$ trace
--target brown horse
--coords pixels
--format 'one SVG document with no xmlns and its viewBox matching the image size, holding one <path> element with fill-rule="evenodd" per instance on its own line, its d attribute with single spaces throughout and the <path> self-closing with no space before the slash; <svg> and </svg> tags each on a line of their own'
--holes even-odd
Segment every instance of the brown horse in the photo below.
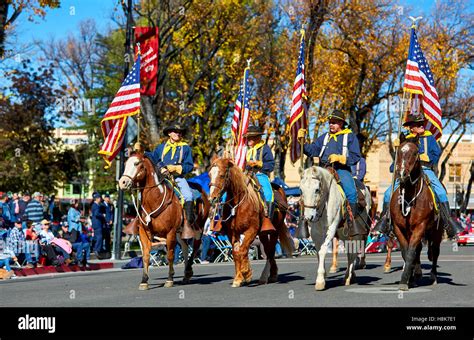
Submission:
<svg viewBox="0 0 474 340">
<path fill-rule="evenodd" d="M 442 228 L 436 226 L 434 205 L 431 193 L 426 180 L 423 174 L 419 157 L 418 138 L 407 139 L 402 135 L 400 139 L 400 146 L 396 161 L 396 173 L 401 185 L 394 191 L 390 203 L 390 211 L 396 237 L 399 241 L 405 265 L 399 285 L 399 289 L 404 291 L 408 290 L 408 286 L 417 279 L 421 278 L 422 274 L 420 263 L 420 255 L 422 248 L 422 242 L 423 236 L 428 242 L 428 258 L 432 261 L 431 280 L 434 285 L 437 281 L 437 264 L 443 232 Z"/>
<path fill-rule="evenodd" d="M 201 242 L 200 237 L 209 212 L 209 202 L 206 194 L 200 187 L 201 197 L 195 206 L 195 236 L 193 244 L 193 252 L 188 259 L 188 243 L 181 239 L 182 228 L 185 218 L 181 204 L 171 185 L 165 179 L 161 173 L 160 169 L 156 169 L 152 162 L 141 153 L 133 153 L 126 162 L 124 172 L 119 181 L 119 187 L 123 190 L 136 190 L 141 200 L 138 204 L 134 202 L 138 217 L 139 234 L 143 255 L 143 274 L 139 289 L 144 290 L 148 289 L 150 250 L 154 235 L 166 238 L 167 256 L 169 271 L 168 278 L 164 286 L 168 288 L 173 286 L 174 269 L 173 264 L 176 242 L 180 244 L 185 262 L 185 274 L 182 282 L 188 284 L 193 274 L 192 265 Z"/>
<path fill-rule="evenodd" d="M 277 232 L 261 232 L 261 227 L 264 217 L 264 208 L 250 180 L 232 160 L 225 158 L 220 158 L 213 162 L 209 171 L 210 181 L 210 198 L 212 209 L 216 211 L 217 206 L 222 206 L 222 227 L 231 240 L 235 265 L 235 276 L 231 287 L 239 287 L 243 284 L 251 282 L 252 272 L 248 255 L 249 248 L 258 233 L 267 257 L 267 262 L 259 280 L 260 284 L 276 282 L 278 278 L 278 270 L 275 259 L 275 247 L 279 237 L 282 248 L 288 255 L 293 253 L 293 245 L 284 221 L 286 214 L 286 197 L 283 189 L 274 190 L 277 207 L 271 220 Z M 221 204 L 222 196 L 226 193 L 226 201 Z M 243 234 L 243 240 L 240 239 Z"/>
</svg>

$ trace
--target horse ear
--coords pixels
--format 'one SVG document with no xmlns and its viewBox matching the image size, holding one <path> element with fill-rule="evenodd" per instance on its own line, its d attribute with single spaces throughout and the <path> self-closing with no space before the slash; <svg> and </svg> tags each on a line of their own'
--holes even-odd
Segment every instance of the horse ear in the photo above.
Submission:
<svg viewBox="0 0 474 340">
<path fill-rule="evenodd" d="M 406 137 L 405 134 L 401 133 L 400 133 L 399 137 L 400 143 L 401 144 L 406 141 Z"/>
</svg>

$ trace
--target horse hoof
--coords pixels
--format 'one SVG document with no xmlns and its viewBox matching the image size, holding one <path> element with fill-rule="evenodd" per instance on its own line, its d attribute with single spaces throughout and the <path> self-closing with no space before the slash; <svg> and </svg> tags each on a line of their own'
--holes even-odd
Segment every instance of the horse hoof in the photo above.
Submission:
<svg viewBox="0 0 474 340">
<path fill-rule="evenodd" d="M 173 287 L 174 283 L 173 281 L 166 281 L 164 285 L 165 288 L 169 288 Z"/>
<path fill-rule="evenodd" d="M 267 284 L 267 280 L 260 279 L 258 282 L 258 285 L 263 285 Z"/>
<path fill-rule="evenodd" d="M 336 273 L 337 271 L 337 267 L 331 267 L 329 271 L 329 273 Z"/>
<path fill-rule="evenodd" d="M 141 283 L 139 286 L 139 290 L 148 290 L 149 288 L 148 283 Z"/>
<path fill-rule="evenodd" d="M 185 285 L 190 283 L 191 281 L 191 279 L 189 278 L 183 278 L 182 283 L 183 284 Z"/>
<path fill-rule="evenodd" d="M 408 291 L 409 289 L 408 284 L 399 284 L 399 290 L 402 291 Z"/>
<path fill-rule="evenodd" d="M 233 281 L 235 282 L 232 283 L 232 288 L 237 288 L 242 286 L 242 282 Z"/>
<path fill-rule="evenodd" d="M 364 262 L 360 264 L 359 265 L 358 269 L 365 269 L 366 267 L 366 263 Z"/>
<path fill-rule="evenodd" d="M 315 285 L 315 290 L 317 291 L 321 291 L 325 289 L 325 282 L 317 282 Z"/>
<path fill-rule="evenodd" d="M 391 266 L 384 266 L 384 273 L 389 273 L 391 270 Z"/>
</svg>

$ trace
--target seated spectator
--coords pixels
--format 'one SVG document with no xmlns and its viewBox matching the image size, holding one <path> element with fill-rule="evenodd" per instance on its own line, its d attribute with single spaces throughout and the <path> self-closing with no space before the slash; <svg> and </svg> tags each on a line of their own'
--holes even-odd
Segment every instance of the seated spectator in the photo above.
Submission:
<svg viewBox="0 0 474 340">
<path fill-rule="evenodd" d="M 30 253 L 27 246 L 26 239 L 25 235 L 22 229 L 22 221 L 15 221 L 14 226 L 11 230 L 10 233 L 7 237 L 6 247 L 10 250 L 15 254 L 22 257 L 22 259 L 26 259 L 27 263 L 26 268 L 34 268 L 34 264 Z"/>
<path fill-rule="evenodd" d="M 11 270 L 10 263 L 12 261 L 17 262 L 17 258 L 14 252 L 6 247 L 3 247 L 3 249 L 0 249 L 0 267 L 6 267 L 4 268 L 7 272 L 7 275 L 5 275 L 9 277 L 5 277 L 3 278 L 7 278 L 14 277 L 15 276 L 12 269 Z"/>
<path fill-rule="evenodd" d="M 60 264 L 60 262 L 58 259 L 58 254 L 63 256 L 66 264 L 71 263 L 70 257 L 66 250 L 55 244 L 55 237 L 53 233 L 49 230 L 50 222 L 46 220 L 42 220 L 41 225 L 42 229 L 39 235 L 40 240 L 39 242 L 43 252 L 47 257 L 51 264 L 56 266 Z"/>
<path fill-rule="evenodd" d="M 61 227 L 62 228 L 61 233 L 61 238 L 62 238 L 70 242 L 73 251 L 75 252 L 76 256 L 77 262 L 82 262 L 83 258 L 83 250 L 88 250 L 83 247 L 87 247 L 88 243 L 87 242 L 83 244 L 81 236 L 76 229 L 69 231 L 69 226 L 67 223 L 63 223 Z M 89 255 L 90 253 L 90 247 L 88 247 L 89 249 Z"/>
<path fill-rule="evenodd" d="M 42 267 L 42 265 L 39 261 L 40 254 L 39 237 L 37 231 L 34 229 L 39 227 L 31 221 L 27 221 L 27 228 L 25 231 L 26 249 L 30 256 L 34 255 L 35 259 L 36 260 L 31 262 L 34 263 L 36 262 L 36 267 Z"/>
</svg>

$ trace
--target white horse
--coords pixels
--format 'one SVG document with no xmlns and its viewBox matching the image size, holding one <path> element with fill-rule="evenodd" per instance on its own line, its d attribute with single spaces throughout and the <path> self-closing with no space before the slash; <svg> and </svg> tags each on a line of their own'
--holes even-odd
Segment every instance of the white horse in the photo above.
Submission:
<svg viewBox="0 0 474 340">
<path fill-rule="evenodd" d="M 314 166 L 304 170 L 300 185 L 304 207 L 304 217 L 311 229 L 311 237 L 318 253 L 318 263 L 317 276 L 315 286 L 315 290 L 324 290 L 326 273 L 325 266 L 325 257 L 328 251 L 329 246 L 336 235 L 339 239 L 344 241 L 348 259 L 348 264 L 344 279 L 345 285 L 349 285 L 355 281 L 354 262 L 359 252 L 364 251 L 367 232 L 365 225 L 368 219 L 368 212 L 370 208 L 370 194 L 366 188 L 366 198 L 367 206 L 361 214 L 356 217 L 356 224 L 360 232 L 350 232 L 345 222 L 343 214 L 344 196 L 337 187 L 336 179 L 329 171 L 320 167 Z"/>
</svg>

